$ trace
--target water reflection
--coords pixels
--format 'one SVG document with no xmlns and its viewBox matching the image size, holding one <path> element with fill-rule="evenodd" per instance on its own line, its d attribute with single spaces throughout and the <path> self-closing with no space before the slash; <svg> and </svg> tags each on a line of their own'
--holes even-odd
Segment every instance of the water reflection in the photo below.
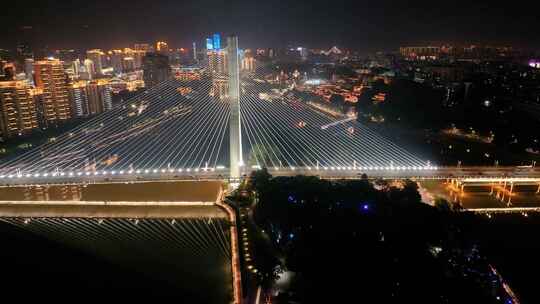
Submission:
<svg viewBox="0 0 540 304">
<path fill-rule="evenodd" d="M 80 201 L 82 197 L 82 186 L 78 185 L 65 185 L 61 186 L 52 187 L 46 186 L 32 186 L 21 188 L 24 196 L 23 200 L 32 201 Z"/>
<path fill-rule="evenodd" d="M 148 201 L 171 201 L 194 202 L 212 202 L 216 201 L 222 186 L 221 182 L 205 181 L 176 181 L 174 182 L 150 182 L 128 183 L 91 184 L 81 185 L 32 185 L 26 186 L 4 187 L 0 187 L 0 200 L 27 201 L 131 201 L 135 202 Z"/>
<path fill-rule="evenodd" d="M 138 293 L 143 290 L 143 299 L 153 302 L 164 299 L 182 303 L 230 303 L 232 296 L 231 251 L 229 222 L 220 208 L 213 205 L 202 206 L 166 204 L 171 206 L 147 206 L 143 203 L 138 206 L 123 204 L 40 204 L 11 204 L 5 201 L 51 201 L 148 202 L 216 202 L 222 188 L 222 182 L 192 181 L 159 182 L 119 183 L 76 185 L 34 185 L 11 187 L 0 187 L 0 204 L 7 209 L 17 207 L 20 212 L 28 212 L 28 206 L 42 209 L 37 216 L 24 217 L 3 215 L 0 221 L 0 236 L 3 240 L 3 246 L 12 249 L 14 258 L 28 252 L 39 252 L 40 254 L 29 259 L 18 258 L 8 259 L 15 266 L 3 270 L 6 277 L 13 277 L 20 273 L 32 273 L 31 277 L 46 277 L 56 284 L 31 281 L 25 277 L 26 286 L 43 291 L 36 294 L 42 295 L 59 285 L 71 287 L 74 294 L 96 294 L 96 289 L 100 292 L 122 296 L 122 300 L 141 300 Z M 140 210 L 146 218 L 100 216 L 96 208 L 107 207 L 107 215 Z M 70 274 L 74 279 L 65 274 L 76 265 L 89 263 L 102 271 Z M 50 261 L 50 256 L 70 256 L 69 261 L 60 263 L 51 270 L 43 269 Z M 170 219 L 167 210 L 173 210 L 177 213 L 181 210 L 185 217 Z M 96 284 L 108 276 L 120 278 L 111 284 Z M 38 242 L 23 242 L 18 240 L 33 238 L 40 237 Z M 161 210 L 159 216 L 151 216 L 154 212 L 152 208 Z M 69 212 L 83 215 L 64 216 Z M 56 211 L 60 212 L 52 217 L 47 215 Z M 72 280 L 79 284 L 68 285 Z"/>
</svg>

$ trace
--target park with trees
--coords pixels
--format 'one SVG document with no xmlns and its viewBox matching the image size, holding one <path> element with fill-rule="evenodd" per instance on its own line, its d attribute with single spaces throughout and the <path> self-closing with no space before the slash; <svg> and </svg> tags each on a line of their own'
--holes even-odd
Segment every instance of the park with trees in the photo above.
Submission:
<svg viewBox="0 0 540 304">
<path fill-rule="evenodd" d="M 271 244 L 274 256 L 263 256 L 259 264 L 266 264 L 260 275 L 277 279 L 285 271 L 295 274 L 289 288 L 275 293 L 278 303 L 342 303 L 351 301 L 361 303 L 494 303 L 495 295 L 503 296 L 502 284 L 494 284 L 485 258 L 479 252 L 478 246 L 461 233 L 460 224 L 470 216 L 444 200 L 440 200 L 433 206 L 422 203 L 417 184 L 410 180 L 398 181 L 372 180 L 365 176 L 356 180 L 324 180 L 314 176 L 273 177 L 264 169 L 254 172 L 242 189 L 253 196 L 253 220 Z"/>
</svg>

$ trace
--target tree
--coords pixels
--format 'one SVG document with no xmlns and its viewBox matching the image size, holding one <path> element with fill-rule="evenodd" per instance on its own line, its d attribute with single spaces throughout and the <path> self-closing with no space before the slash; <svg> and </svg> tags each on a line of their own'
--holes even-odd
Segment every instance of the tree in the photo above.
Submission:
<svg viewBox="0 0 540 304">
<path fill-rule="evenodd" d="M 408 180 L 405 180 L 403 189 L 401 191 L 406 201 L 412 203 L 421 203 L 421 197 L 418 190 L 419 188 L 417 183 L 411 180 L 406 179 Z"/>
<path fill-rule="evenodd" d="M 379 190 L 383 190 L 385 191 L 389 190 L 390 186 L 389 182 L 388 181 L 384 179 L 379 178 L 375 180 L 374 183 L 375 188 Z"/>
<path fill-rule="evenodd" d="M 267 186 L 269 182 L 272 177 L 269 173 L 266 167 L 263 168 L 259 170 L 255 171 L 251 173 L 248 185 L 248 189 L 257 191 L 262 192 Z"/>
</svg>

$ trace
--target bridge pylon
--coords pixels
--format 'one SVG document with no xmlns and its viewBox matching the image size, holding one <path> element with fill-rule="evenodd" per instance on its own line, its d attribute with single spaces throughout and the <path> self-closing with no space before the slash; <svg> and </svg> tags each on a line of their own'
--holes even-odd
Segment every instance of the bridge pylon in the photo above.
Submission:
<svg viewBox="0 0 540 304">
<path fill-rule="evenodd" d="M 240 121 L 241 117 L 240 110 L 240 90 L 239 67 L 238 36 L 231 36 L 227 38 L 227 60 L 229 83 L 230 118 L 229 122 L 230 142 L 230 180 L 232 185 L 240 183 L 240 171 L 243 164 L 242 156 L 241 127 Z"/>
</svg>

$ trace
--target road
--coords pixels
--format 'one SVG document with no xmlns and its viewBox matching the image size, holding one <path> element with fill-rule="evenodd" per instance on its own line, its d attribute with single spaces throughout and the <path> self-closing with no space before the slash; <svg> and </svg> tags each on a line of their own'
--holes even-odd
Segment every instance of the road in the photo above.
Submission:
<svg viewBox="0 0 540 304">
<path fill-rule="evenodd" d="M 499 167 L 470 166 L 468 167 L 361 167 L 356 168 L 350 167 L 294 167 L 268 168 L 269 173 L 274 176 L 292 176 L 301 175 L 318 176 L 324 179 L 342 179 L 361 178 L 362 174 L 366 174 L 370 178 L 396 178 L 441 179 L 471 177 L 540 177 L 540 167 L 532 167 L 498 166 Z M 182 171 L 183 172 L 160 170 L 148 170 L 132 172 L 116 171 L 106 171 L 58 172 L 53 174 L 41 175 L 18 175 L 0 176 L 0 185 L 53 184 L 74 184 L 128 182 L 134 181 L 177 180 L 203 181 L 208 180 L 229 180 L 229 172 L 227 168 L 217 168 L 212 170 Z M 247 177 L 255 168 L 251 169 L 243 168 L 242 175 Z"/>
</svg>

